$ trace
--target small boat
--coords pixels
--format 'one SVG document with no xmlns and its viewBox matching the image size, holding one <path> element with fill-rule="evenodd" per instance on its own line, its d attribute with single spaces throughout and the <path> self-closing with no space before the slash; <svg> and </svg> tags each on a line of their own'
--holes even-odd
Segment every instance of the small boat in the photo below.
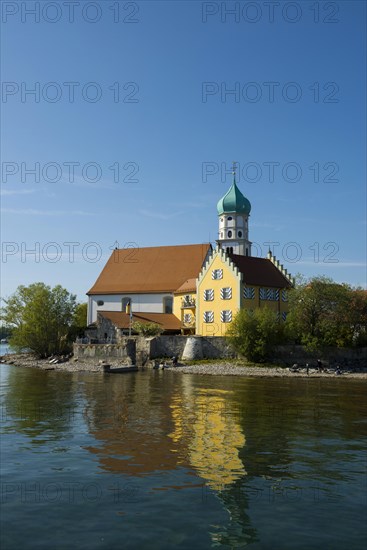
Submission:
<svg viewBox="0 0 367 550">
<path fill-rule="evenodd" d="M 109 374 L 127 373 L 130 372 L 136 372 L 139 370 L 137 366 L 134 365 L 130 366 L 117 367 L 111 368 L 111 366 L 109 365 L 103 365 L 103 372 Z"/>
</svg>

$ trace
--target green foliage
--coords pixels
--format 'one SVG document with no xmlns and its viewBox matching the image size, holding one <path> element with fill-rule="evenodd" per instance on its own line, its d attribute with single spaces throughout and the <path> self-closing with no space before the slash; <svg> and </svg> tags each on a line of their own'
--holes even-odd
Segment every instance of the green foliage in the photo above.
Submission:
<svg viewBox="0 0 367 550">
<path fill-rule="evenodd" d="M 303 344 L 309 351 L 319 351 L 328 346 L 343 347 L 348 347 L 366 345 L 367 337 L 367 293 L 360 289 L 353 289 L 349 284 L 339 284 L 326 277 L 316 277 L 309 280 L 303 280 L 289 294 L 289 312 L 285 326 L 288 337 L 299 343 Z"/>
<path fill-rule="evenodd" d="M 17 350 L 28 349 L 34 352 L 40 357 L 47 357 L 53 354 L 61 354 L 69 351 L 72 339 L 76 308 L 76 297 L 59 285 L 52 288 L 42 283 L 34 283 L 27 287 L 19 286 L 15 293 L 8 299 L 4 300 L 5 304 L 1 311 L 1 317 L 6 324 L 14 327 L 9 342 L 12 347 Z"/>
<path fill-rule="evenodd" d="M 70 330 L 70 335 L 74 341 L 78 337 L 84 336 L 84 332 L 87 327 L 87 307 L 88 309 L 87 303 L 80 303 L 76 305 L 73 317 L 72 326 Z"/>
<path fill-rule="evenodd" d="M 251 312 L 247 310 L 240 310 L 235 317 L 227 333 L 227 338 L 236 351 L 251 361 L 258 362 L 264 362 L 270 355 L 274 345 L 281 343 L 283 336 L 283 329 L 282 325 L 278 320 L 276 313 L 268 308 L 264 307 Z"/>
<path fill-rule="evenodd" d="M 139 321 L 132 323 L 132 328 L 135 333 L 136 331 L 139 335 L 146 336 L 155 336 L 160 335 L 163 331 L 162 327 L 158 324 L 151 322 L 147 323 L 137 322 Z"/>
</svg>

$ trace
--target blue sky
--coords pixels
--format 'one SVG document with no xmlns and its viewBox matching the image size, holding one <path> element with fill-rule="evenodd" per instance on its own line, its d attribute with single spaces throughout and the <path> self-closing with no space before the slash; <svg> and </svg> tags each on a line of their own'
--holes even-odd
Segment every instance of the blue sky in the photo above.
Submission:
<svg viewBox="0 0 367 550">
<path fill-rule="evenodd" d="M 268 2 L 202 2 L 198 1 L 82 2 L 74 4 L 74 20 L 63 2 L 19 2 L 2 2 L 2 193 L 2 297 L 8 296 L 21 284 L 43 281 L 50 285 L 61 284 L 83 300 L 114 246 L 148 246 L 214 242 L 217 236 L 216 203 L 232 183 L 229 171 L 233 159 L 238 162 L 238 186 L 251 202 L 250 234 L 255 254 L 265 256 L 270 242 L 276 255 L 292 274 L 325 275 L 356 285 L 366 286 L 366 171 L 365 92 L 366 4 L 362 2 L 278 2 L 270 9 Z"/>
</svg>

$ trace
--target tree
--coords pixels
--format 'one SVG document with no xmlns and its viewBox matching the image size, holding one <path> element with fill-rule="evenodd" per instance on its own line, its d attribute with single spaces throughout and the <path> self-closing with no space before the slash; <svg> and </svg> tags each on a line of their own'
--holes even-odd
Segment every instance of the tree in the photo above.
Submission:
<svg viewBox="0 0 367 550">
<path fill-rule="evenodd" d="M 19 286 L 15 293 L 9 298 L 4 300 L 5 304 L 1 311 L 1 317 L 6 324 L 14 327 L 9 342 L 11 346 L 18 350 L 27 349 L 32 351 L 40 357 L 47 357 L 53 354 L 60 354 L 69 351 L 72 338 L 72 329 L 76 308 L 76 296 L 71 294 L 59 285 L 52 288 L 42 283 L 34 283 L 27 287 Z"/>
<path fill-rule="evenodd" d="M 248 310 L 239 310 L 234 319 L 226 335 L 230 343 L 235 349 L 239 353 L 248 359 L 257 362 L 263 362 L 270 356 L 273 346 L 282 341 L 283 328 L 281 323 L 278 319 L 277 314 L 265 306 L 252 312 Z"/>
<path fill-rule="evenodd" d="M 74 314 L 73 319 L 71 330 L 71 334 L 74 341 L 78 337 L 84 336 L 84 332 L 87 327 L 87 311 L 88 307 L 87 303 L 80 303 L 76 305 Z"/>
<path fill-rule="evenodd" d="M 302 344 L 311 351 L 321 350 L 327 346 L 346 347 L 363 344 L 366 340 L 367 314 L 367 295 L 365 291 L 353 288 L 347 284 L 339 284 L 326 277 L 315 277 L 309 280 L 304 280 L 289 293 L 289 305 L 290 311 L 287 317 L 286 326 L 287 334 L 297 342 Z"/>
<path fill-rule="evenodd" d="M 132 326 L 133 331 L 143 336 L 155 336 L 160 335 L 163 331 L 162 327 L 159 324 L 151 322 L 147 323 L 138 322 L 134 322 Z"/>
</svg>

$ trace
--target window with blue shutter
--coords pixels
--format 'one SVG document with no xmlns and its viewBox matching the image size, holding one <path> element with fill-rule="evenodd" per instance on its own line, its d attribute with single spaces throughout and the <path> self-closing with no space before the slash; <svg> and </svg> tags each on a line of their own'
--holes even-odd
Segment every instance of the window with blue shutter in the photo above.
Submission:
<svg viewBox="0 0 367 550">
<path fill-rule="evenodd" d="M 265 288 L 260 288 L 260 299 L 262 300 L 266 300 L 267 298 L 267 289 Z"/>
<path fill-rule="evenodd" d="M 221 269 L 216 269 L 212 271 L 212 279 L 215 280 L 222 279 L 223 277 L 223 270 Z"/>
<path fill-rule="evenodd" d="M 279 299 L 279 291 L 278 289 L 270 288 L 261 288 L 260 291 L 260 299 L 263 300 L 274 301 L 278 301 Z"/>
<path fill-rule="evenodd" d="M 225 323 L 233 321 L 232 320 L 232 311 L 230 310 L 225 310 L 221 311 L 221 322 Z"/>
<path fill-rule="evenodd" d="M 212 289 L 206 289 L 205 291 L 204 289 L 203 295 L 204 301 L 213 301 L 214 299 L 214 290 Z"/>
<path fill-rule="evenodd" d="M 220 293 L 221 299 L 225 300 L 233 298 L 232 297 L 232 288 L 230 287 L 223 287 L 225 288 L 221 288 Z"/>
<path fill-rule="evenodd" d="M 245 300 L 246 299 L 254 299 L 255 297 L 255 289 L 252 287 L 245 287 L 243 292 Z"/>
<path fill-rule="evenodd" d="M 214 320 L 214 312 L 212 311 L 205 311 L 203 314 L 203 319 L 204 323 L 212 323 Z"/>
</svg>

